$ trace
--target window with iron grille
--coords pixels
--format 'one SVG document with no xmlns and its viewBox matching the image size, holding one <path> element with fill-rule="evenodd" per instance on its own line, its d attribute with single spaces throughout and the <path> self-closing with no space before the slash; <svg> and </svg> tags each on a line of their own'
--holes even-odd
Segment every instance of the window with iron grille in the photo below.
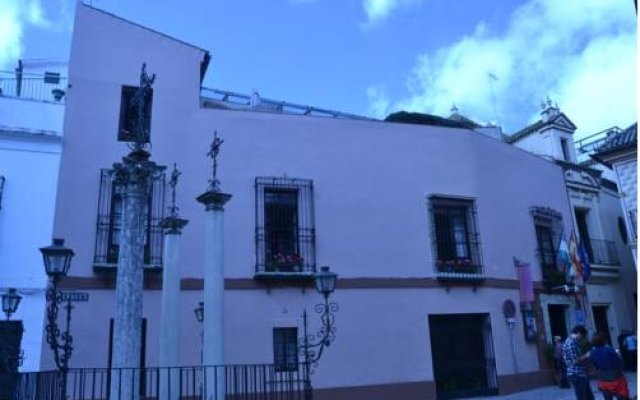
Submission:
<svg viewBox="0 0 640 400">
<path fill-rule="evenodd" d="M 560 239 L 562 228 L 562 215 L 558 212 L 549 208 L 541 207 L 533 207 L 531 211 L 534 221 L 537 249 L 537 253 L 542 272 L 543 282 L 547 287 L 552 287 L 564 284 L 566 280 L 564 272 L 560 271 L 557 264 L 557 251 Z"/>
<path fill-rule="evenodd" d="M 289 327 L 285 328 L 273 328 L 274 369 L 277 372 L 296 371 L 298 366 L 298 335 L 296 327 Z"/>
<path fill-rule="evenodd" d="M 310 273 L 315 272 L 315 236 L 313 202 L 313 185 L 311 180 L 304 179 L 284 178 L 258 177 L 255 182 L 256 192 L 256 273 Z"/>
<path fill-rule="evenodd" d="M 436 272 L 443 274 L 447 273 L 460 274 L 482 274 L 479 240 L 476 218 L 475 206 L 472 200 L 450 198 L 433 196 L 430 200 L 430 205 L 432 228 L 431 236 L 433 244 L 432 248 L 436 268 Z"/>
<path fill-rule="evenodd" d="M 118 141 L 130 142 L 134 140 L 135 111 L 135 107 L 132 106 L 132 101 L 138 88 L 139 87 L 127 86 L 123 86 L 121 93 L 120 113 L 118 133 Z M 144 112 L 144 127 L 147 132 L 150 132 L 153 93 L 153 89 L 150 89 L 149 101 L 146 104 Z"/>
<path fill-rule="evenodd" d="M 94 266 L 112 266 L 118 263 L 120 233 L 122 225 L 123 205 L 123 200 L 115 182 L 114 169 L 102 169 L 101 174 L 98 204 L 97 227 L 94 260 Z M 158 173 L 153 175 L 153 181 L 149 188 L 147 209 L 147 217 L 145 221 L 145 231 L 144 264 L 151 267 L 162 267 L 162 228 L 158 225 L 164 216 L 165 173 Z"/>
</svg>

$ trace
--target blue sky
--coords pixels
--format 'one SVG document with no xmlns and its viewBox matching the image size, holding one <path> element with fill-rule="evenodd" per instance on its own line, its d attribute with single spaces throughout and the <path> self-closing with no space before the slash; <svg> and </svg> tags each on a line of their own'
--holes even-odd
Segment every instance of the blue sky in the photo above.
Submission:
<svg viewBox="0 0 640 400">
<path fill-rule="evenodd" d="M 211 52 L 212 60 L 204 86 L 246 93 L 256 90 L 266 97 L 381 118 L 394 111 L 407 110 L 447 115 L 454 102 L 464 115 L 482 122 L 499 122 L 509 134 L 539 118 L 541 100 L 548 96 L 577 124 L 579 137 L 616 125 L 624 127 L 636 121 L 636 17 L 632 0 L 241 0 L 136 0 L 84 0 L 89 4 L 207 49 Z M 0 0 L 0 70 L 14 69 L 17 58 L 63 60 L 68 58 L 75 0 Z"/>
</svg>

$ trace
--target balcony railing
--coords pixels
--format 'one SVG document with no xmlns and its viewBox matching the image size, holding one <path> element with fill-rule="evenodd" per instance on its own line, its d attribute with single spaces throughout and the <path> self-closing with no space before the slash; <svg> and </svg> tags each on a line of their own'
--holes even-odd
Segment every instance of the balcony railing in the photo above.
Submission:
<svg viewBox="0 0 640 400">
<path fill-rule="evenodd" d="M 452 262 L 442 261 L 436 263 L 436 276 L 438 280 L 445 281 L 481 281 L 485 279 L 482 266 L 471 263 L 460 262 L 450 261 Z"/>
<path fill-rule="evenodd" d="M 204 367 L 200 366 L 188 367 L 130 369 L 73 369 L 64 374 L 58 371 L 0 374 L 3 385 L 0 389 L 0 398 L 11 400 L 90 400 L 107 399 L 114 400 L 155 399 L 178 400 L 190 399 L 227 400 L 232 399 L 255 400 L 269 399 L 304 400 L 310 398 L 311 389 L 305 373 L 305 367 L 302 363 L 296 369 L 285 372 L 276 372 L 272 364 L 261 364 L 259 365 L 237 365 Z"/>
<path fill-rule="evenodd" d="M 586 244 L 586 249 L 590 262 L 594 264 L 607 265 L 620 265 L 617 252 L 615 248 L 615 243 L 611 241 L 589 238 L 589 240 Z"/>
<path fill-rule="evenodd" d="M 43 75 L 27 74 L 25 73 L 16 77 L 15 73 L 4 71 L 0 71 L 0 96 L 14 97 L 35 100 L 63 103 L 67 88 L 67 78 L 62 77 L 58 74 L 47 73 Z"/>
</svg>

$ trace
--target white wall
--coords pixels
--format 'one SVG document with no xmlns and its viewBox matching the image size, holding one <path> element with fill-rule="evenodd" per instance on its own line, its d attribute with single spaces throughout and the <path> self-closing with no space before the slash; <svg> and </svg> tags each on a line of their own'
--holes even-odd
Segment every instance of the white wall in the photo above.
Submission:
<svg viewBox="0 0 640 400">
<path fill-rule="evenodd" d="M 21 371 L 38 370 L 40 365 L 45 304 L 44 291 L 46 284 L 46 276 L 39 248 L 51 243 L 51 239 L 59 163 L 62 144 L 61 133 L 64 109 L 63 104 L 4 97 L 0 97 L 0 173 L 5 179 L 0 215 L 0 292 L 4 293 L 9 288 L 16 288 L 22 299 L 18 309 L 11 319 L 23 321 L 25 331 L 22 342 L 25 358 Z"/>
</svg>

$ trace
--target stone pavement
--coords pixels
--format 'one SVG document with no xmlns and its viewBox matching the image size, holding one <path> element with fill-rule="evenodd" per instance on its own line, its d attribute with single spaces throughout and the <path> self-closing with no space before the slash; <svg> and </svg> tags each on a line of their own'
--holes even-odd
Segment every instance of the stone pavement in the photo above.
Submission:
<svg viewBox="0 0 640 400">
<path fill-rule="evenodd" d="M 548 386 L 531 390 L 525 391 L 503 396 L 479 397 L 472 398 L 474 400 L 550 400 L 575 400 L 573 389 L 561 389 L 556 386 Z M 633 399 L 637 394 L 637 374 L 634 372 L 627 372 L 625 375 L 628 381 L 630 391 Z M 595 380 L 592 380 L 592 388 L 596 400 L 604 399 L 602 395 L 596 388 Z"/>
</svg>

